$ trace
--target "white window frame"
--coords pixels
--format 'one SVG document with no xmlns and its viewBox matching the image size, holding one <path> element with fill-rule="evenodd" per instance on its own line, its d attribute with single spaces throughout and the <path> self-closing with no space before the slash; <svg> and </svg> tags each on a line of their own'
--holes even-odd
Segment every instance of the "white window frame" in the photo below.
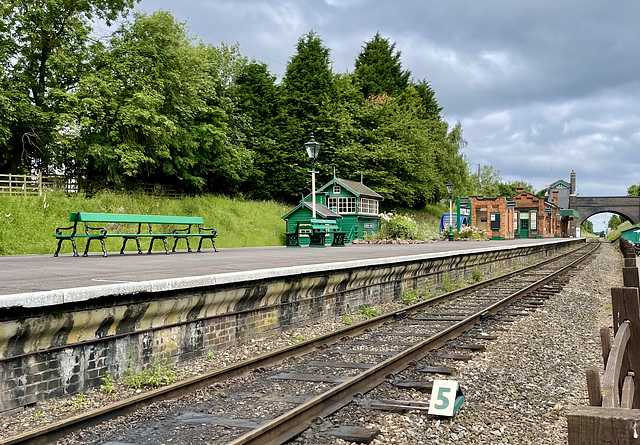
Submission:
<svg viewBox="0 0 640 445">
<path fill-rule="evenodd" d="M 333 188 L 332 192 L 337 195 L 341 193 L 341 187 L 338 185 L 334 185 Z"/>
<path fill-rule="evenodd" d="M 359 213 L 365 214 L 378 215 L 379 211 L 379 201 L 375 199 L 365 198 L 360 198 L 360 202 Z"/>
</svg>

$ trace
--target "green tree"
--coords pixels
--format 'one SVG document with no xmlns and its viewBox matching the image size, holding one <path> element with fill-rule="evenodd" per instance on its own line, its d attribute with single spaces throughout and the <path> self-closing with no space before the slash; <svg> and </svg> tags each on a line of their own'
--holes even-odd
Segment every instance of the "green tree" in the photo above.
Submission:
<svg viewBox="0 0 640 445">
<path fill-rule="evenodd" d="M 627 219 L 617 214 L 613 214 L 609 220 L 608 225 L 609 228 L 613 230 L 617 229 L 617 227 L 625 221 Z"/>
<path fill-rule="evenodd" d="M 250 159 L 241 146 L 234 145 L 228 136 L 229 118 L 226 108 L 232 108 L 221 93 L 222 85 L 229 82 L 220 74 L 228 63 L 223 51 L 201 44 L 195 45 L 187 34 L 184 24 L 176 22 L 169 12 L 159 11 L 150 15 L 136 14 L 133 24 L 121 26 L 110 41 L 111 49 L 99 52 L 96 56 L 97 70 L 81 82 L 78 96 L 81 104 L 79 149 L 77 160 L 81 173 L 87 177 L 100 177 L 117 182 L 123 177 L 138 181 L 154 181 L 173 184 L 186 189 L 235 193 L 242 180 L 242 173 Z"/>
<path fill-rule="evenodd" d="M 371 41 L 365 43 L 356 59 L 354 75 L 359 86 L 365 98 L 385 94 L 396 95 L 403 91 L 408 85 L 411 74 L 409 70 L 403 70 L 400 59 L 401 55 L 401 51 L 395 51 L 396 43 L 392 43 L 387 39 L 382 38 L 378 31 Z"/>
<path fill-rule="evenodd" d="M 339 162 L 336 153 L 337 145 L 334 141 L 336 122 L 332 112 L 336 107 L 336 91 L 335 77 L 330 68 L 330 51 L 325 46 L 317 33 L 311 31 L 298 39 L 295 53 L 289 61 L 280 89 L 282 104 L 278 118 L 278 125 L 280 129 L 280 139 L 277 143 L 282 151 L 281 166 L 286 175 L 278 186 L 279 197 L 290 202 L 310 190 L 307 172 L 310 165 L 303 147 L 312 131 L 315 135 L 316 140 L 322 144 L 320 156 L 317 166 L 321 178 L 328 178 L 328 172 Z"/>
<path fill-rule="evenodd" d="M 266 63 L 251 62 L 245 66 L 236 79 L 232 95 L 235 101 L 239 113 L 245 125 L 246 146 L 252 153 L 254 162 L 243 187 L 243 192 L 250 197 L 260 199 L 270 199 L 282 197 L 278 191 L 281 184 L 287 181 L 288 172 L 286 153 L 278 143 L 280 136 L 277 120 L 280 113 L 280 99 L 275 83 L 276 77 L 269 72 Z"/>
<path fill-rule="evenodd" d="M 633 184 L 635 185 L 631 185 L 627 190 L 628 197 L 629 196 L 640 196 L 640 184 Z"/>
<path fill-rule="evenodd" d="M 581 227 L 582 231 L 584 231 L 592 234 L 594 233 L 594 229 L 593 224 L 590 220 L 586 220 L 582 223 Z"/>
<path fill-rule="evenodd" d="M 10 117 L 4 117 L 0 125 L 0 145 L 4 153 L 0 159 L 0 168 L 13 172 L 35 168 L 46 170 L 65 161 L 66 138 L 72 131 L 67 125 L 69 114 L 73 112 L 74 103 L 72 95 L 78 81 L 88 69 L 88 45 L 91 20 L 105 20 L 108 24 L 133 6 L 135 0 L 5 0 L 0 7 L 3 19 L 0 31 L 0 48 L 2 69 L 0 83 L 4 96 L 0 106 L 10 113 Z"/>
</svg>

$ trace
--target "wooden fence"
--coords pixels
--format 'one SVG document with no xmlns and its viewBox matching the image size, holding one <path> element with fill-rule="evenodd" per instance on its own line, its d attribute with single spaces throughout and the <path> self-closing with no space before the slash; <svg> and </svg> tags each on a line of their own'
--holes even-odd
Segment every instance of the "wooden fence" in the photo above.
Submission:
<svg viewBox="0 0 640 445">
<path fill-rule="evenodd" d="M 39 195 L 43 192 L 51 190 L 61 190 L 67 193 L 73 193 L 78 191 L 78 185 L 76 181 L 72 179 L 60 176 L 43 176 L 40 172 L 36 175 L 0 174 L 0 193 L 12 195 L 20 195 L 24 196 L 33 195 Z"/>
<path fill-rule="evenodd" d="M 79 181 L 75 179 L 62 176 L 44 176 L 40 173 L 30 175 L 0 174 L 0 194 L 6 194 L 20 196 L 38 195 L 48 191 L 62 191 L 68 194 L 82 192 L 88 195 L 92 195 L 101 190 L 111 190 L 125 192 L 137 192 L 149 195 L 154 195 L 175 198 L 185 196 L 186 194 L 179 192 L 173 187 L 169 185 L 139 182 L 116 186 L 100 184 L 91 181 L 83 180 Z"/>
<path fill-rule="evenodd" d="M 640 383 L 635 380 L 636 373 L 640 374 L 640 282 L 635 253 L 632 244 L 620 237 L 620 249 L 624 257 L 623 274 L 623 287 L 611 289 L 614 337 L 612 344 L 610 331 L 608 327 L 600 329 L 604 367 L 602 380 L 600 374 L 601 370 L 597 368 L 587 369 L 587 383 L 590 406 L 572 409 L 567 415 L 568 423 L 569 445 L 592 445 L 614 443 L 620 445 L 640 444 Z"/>
</svg>

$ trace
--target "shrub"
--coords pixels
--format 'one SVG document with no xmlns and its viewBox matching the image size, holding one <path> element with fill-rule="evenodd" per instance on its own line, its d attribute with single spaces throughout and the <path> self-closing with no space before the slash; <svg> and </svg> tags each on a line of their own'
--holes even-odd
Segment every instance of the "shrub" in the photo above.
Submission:
<svg viewBox="0 0 640 445">
<path fill-rule="evenodd" d="M 418 224 L 409 216 L 390 213 L 384 213 L 380 215 L 381 217 L 381 226 L 380 233 L 382 237 L 392 239 L 415 239 L 418 235 Z"/>
</svg>

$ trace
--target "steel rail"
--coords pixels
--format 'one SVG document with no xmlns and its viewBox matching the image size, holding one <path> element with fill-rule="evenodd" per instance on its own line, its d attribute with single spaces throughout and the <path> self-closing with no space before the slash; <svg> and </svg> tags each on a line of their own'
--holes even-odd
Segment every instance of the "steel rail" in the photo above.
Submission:
<svg viewBox="0 0 640 445">
<path fill-rule="evenodd" d="M 170 385 L 152 390 L 105 406 L 101 408 L 84 413 L 4 439 L 0 439 L 0 445 L 29 444 L 47 444 L 77 430 L 93 426 L 120 416 L 130 414 L 143 407 L 152 403 L 175 398 L 223 381 L 246 374 L 255 369 L 278 364 L 288 358 L 303 355 L 321 346 L 339 341 L 342 337 L 354 335 L 366 329 L 370 329 L 393 320 L 399 312 L 382 315 L 300 343 L 235 364 L 223 369 L 209 372 L 198 376 L 192 377 Z M 437 302 L 455 298 L 466 293 L 483 288 L 559 260 L 584 248 L 583 246 L 563 254 L 515 271 L 509 272 L 444 294 L 409 306 L 401 312 L 409 313 L 418 311 Z"/>
<path fill-rule="evenodd" d="M 449 340 L 458 336 L 463 332 L 468 330 L 482 317 L 488 312 L 494 315 L 502 309 L 525 295 L 532 292 L 553 280 L 586 258 L 598 248 L 600 243 L 595 248 L 563 267 L 478 312 L 388 359 L 286 413 L 231 441 L 227 445 L 276 445 L 281 444 L 295 437 L 309 427 L 315 419 L 325 417 L 335 412 L 350 402 L 356 394 L 366 392 L 383 382 L 388 375 L 396 373 L 404 369 L 413 362 L 420 359 L 430 351 L 441 347 Z"/>
</svg>

